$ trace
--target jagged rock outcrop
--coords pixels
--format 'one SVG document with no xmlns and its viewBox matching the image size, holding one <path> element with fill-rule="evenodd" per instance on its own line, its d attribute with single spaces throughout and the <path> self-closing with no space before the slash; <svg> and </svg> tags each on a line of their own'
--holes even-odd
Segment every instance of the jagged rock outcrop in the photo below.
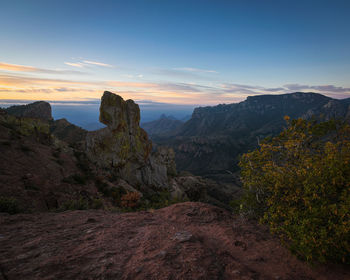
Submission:
<svg viewBox="0 0 350 280">
<path fill-rule="evenodd" d="M 89 159 L 97 166 L 123 179 L 133 186 L 141 189 L 146 187 L 167 188 L 169 184 L 168 176 L 168 172 L 173 172 L 174 166 L 169 160 L 174 157 L 169 149 L 169 154 L 164 147 L 157 152 L 152 154 L 152 144 L 148 137 L 147 133 L 139 126 L 140 118 L 140 112 L 139 107 L 134 101 L 130 100 L 124 101 L 122 97 L 107 91 L 102 95 L 100 110 L 100 121 L 108 127 L 88 133 L 86 139 L 86 151 Z"/>
<path fill-rule="evenodd" d="M 39 101 L 37 102 L 31 103 L 27 105 L 20 105 L 12 106 L 6 109 L 6 112 L 11 115 L 17 116 L 18 117 L 22 117 L 40 119 L 45 121 L 49 121 L 53 120 L 52 116 L 51 107 L 49 103 L 44 101 Z"/>
</svg>

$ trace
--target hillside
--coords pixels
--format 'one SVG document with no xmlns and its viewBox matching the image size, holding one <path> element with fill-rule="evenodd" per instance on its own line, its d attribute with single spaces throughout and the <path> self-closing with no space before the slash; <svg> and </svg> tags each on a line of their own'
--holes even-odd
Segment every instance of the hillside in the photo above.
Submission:
<svg viewBox="0 0 350 280">
<path fill-rule="evenodd" d="M 286 114 L 292 118 L 303 118 L 308 119 L 313 117 L 324 120 L 332 118 L 350 118 L 349 99 L 337 100 L 320 94 L 296 92 L 291 94 L 250 96 L 243 102 L 232 104 L 223 104 L 211 107 L 201 107 L 195 109 L 190 119 L 174 132 L 167 135 L 153 135 L 153 139 L 156 143 L 171 146 L 176 152 L 176 163 L 179 170 L 187 170 L 200 175 L 216 173 L 224 173 L 228 170 L 234 171 L 236 167 L 238 156 L 243 153 L 256 147 L 261 139 L 278 134 L 286 124 L 283 118 Z"/>
<path fill-rule="evenodd" d="M 180 120 L 175 119 L 174 117 L 163 115 L 161 115 L 159 119 L 149 122 L 142 123 L 141 126 L 152 138 L 152 135 L 165 135 L 175 133 L 176 130 L 180 127 L 181 127 L 184 122 Z"/>
</svg>

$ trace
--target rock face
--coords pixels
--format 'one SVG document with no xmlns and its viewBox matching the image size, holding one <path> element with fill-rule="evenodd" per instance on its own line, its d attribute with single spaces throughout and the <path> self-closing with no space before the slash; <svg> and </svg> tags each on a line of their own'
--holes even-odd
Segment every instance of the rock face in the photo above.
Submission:
<svg viewBox="0 0 350 280">
<path fill-rule="evenodd" d="M 39 101 L 26 105 L 20 105 L 12 106 L 6 109 L 6 112 L 11 115 L 14 115 L 18 117 L 22 117 L 40 119 L 45 121 L 49 121 L 53 119 L 51 111 L 51 107 L 49 103 L 44 101 Z"/>
<path fill-rule="evenodd" d="M 280 244 L 279 240 L 271 235 L 267 228 L 249 221 L 244 222 L 226 211 L 206 204 L 189 202 L 175 205 L 151 212 L 144 211 L 135 213 L 121 214 L 102 211 L 69 211 L 62 213 L 48 213 L 25 215 L 0 215 L 0 279 L 78 279 L 118 279 L 123 280 L 164 279 L 201 279 L 205 280 L 234 279 L 242 280 L 253 279 L 269 280 L 274 279 L 316 279 L 320 280 L 349 279 L 350 275 L 349 267 L 333 266 L 311 266 L 299 260 Z"/>
<path fill-rule="evenodd" d="M 328 120 L 332 118 L 346 118 L 350 121 L 350 99 L 338 100 L 315 93 L 296 92 L 291 94 L 250 96 L 243 102 L 231 104 L 221 104 L 216 106 L 195 108 L 192 118 L 175 131 L 166 135 L 153 135 L 152 139 L 156 144 L 172 146 L 176 154 L 176 164 L 179 170 L 186 170 L 198 175 L 226 173 L 226 170 L 234 171 L 237 164 L 239 155 L 258 146 L 258 141 L 268 136 L 277 135 L 285 125 L 284 116 L 288 114 L 292 119 L 301 117 L 307 119 L 313 117 L 323 120 Z"/>
<path fill-rule="evenodd" d="M 107 170 L 126 181 L 130 184 L 140 189 L 144 187 L 167 188 L 169 183 L 168 176 L 168 172 L 172 173 L 173 166 L 169 163 L 169 159 L 174 157 L 170 152 L 163 149 L 151 155 L 152 148 L 152 144 L 148 137 L 147 133 L 139 126 L 140 118 L 140 113 L 139 106 L 131 100 L 124 101 L 123 98 L 110 92 L 106 92 L 102 95 L 100 110 L 100 121 L 108 127 L 88 133 L 86 139 L 86 150 L 89 159 L 100 168 Z"/>
</svg>

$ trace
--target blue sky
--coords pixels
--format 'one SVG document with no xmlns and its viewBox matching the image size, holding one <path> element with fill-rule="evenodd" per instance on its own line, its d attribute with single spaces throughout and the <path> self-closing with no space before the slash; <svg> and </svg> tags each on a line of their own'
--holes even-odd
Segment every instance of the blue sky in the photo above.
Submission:
<svg viewBox="0 0 350 280">
<path fill-rule="evenodd" d="M 350 0 L 314 1 L 263 0 L 235 1 L 169 1 L 163 0 L 125 1 L 110 1 L 2 0 L 0 10 L 0 99 L 53 100 L 97 100 L 106 89 L 116 92 L 124 97 L 141 101 L 180 104 L 189 104 L 194 106 L 236 102 L 245 99 L 247 95 L 266 94 L 277 94 L 296 91 L 313 91 L 337 98 L 350 97 Z"/>
</svg>

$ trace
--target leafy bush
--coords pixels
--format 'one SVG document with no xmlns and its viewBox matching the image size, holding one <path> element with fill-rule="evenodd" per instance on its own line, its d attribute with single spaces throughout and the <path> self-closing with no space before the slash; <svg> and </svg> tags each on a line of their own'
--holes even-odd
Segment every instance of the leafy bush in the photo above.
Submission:
<svg viewBox="0 0 350 280">
<path fill-rule="evenodd" d="M 138 204 L 140 200 L 140 193 L 136 192 L 129 192 L 125 194 L 121 197 L 121 207 L 126 208 L 135 208 Z"/>
<path fill-rule="evenodd" d="M 91 206 L 92 209 L 102 209 L 104 208 L 103 201 L 101 198 L 94 198 L 96 199 L 92 199 Z"/>
<path fill-rule="evenodd" d="M 242 156 L 240 162 L 242 180 L 245 192 L 240 205 L 240 211 L 248 216 L 258 218 L 269 225 L 272 232 L 277 233 L 286 243 L 295 254 L 309 261 L 332 261 L 350 263 L 350 126 L 333 120 L 318 124 L 314 121 L 307 121 L 300 119 L 291 121 L 286 117 L 288 127 L 277 137 L 264 141 L 258 149 Z"/>
<path fill-rule="evenodd" d="M 11 214 L 15 214 L 21 212 L 20 209 L 18 202 L 16 199 L 9 197 L 5 197 L 1 196 L 0 199 L 0 212 L 5 212 Z"/>
<path fill-rule="evenodd" d="M 176 198 L 172 198 L 171 194 L 170 194 L 169 190 L 158 190 L 157 192 L 151 193 L 144 193 L 144 195 L 141 200 L 140 205 L 138 209 L 141 210 L 158 209 L 163 208 L 169 206 L 173 204 L 184 202 L 189 200 L 187 200 Z"/>
</svg>

